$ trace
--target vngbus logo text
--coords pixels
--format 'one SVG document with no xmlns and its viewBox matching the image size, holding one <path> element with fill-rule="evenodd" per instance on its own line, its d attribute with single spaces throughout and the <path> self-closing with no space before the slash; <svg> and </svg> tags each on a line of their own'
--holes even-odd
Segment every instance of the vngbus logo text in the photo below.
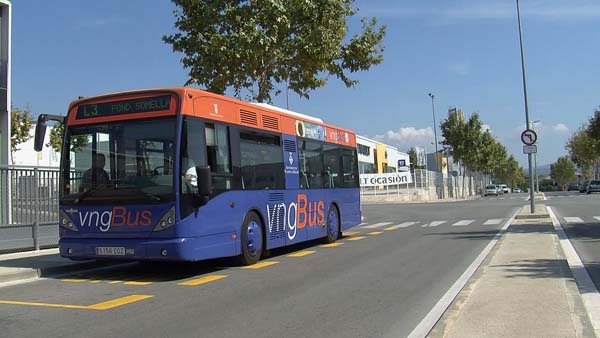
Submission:
<svg viewBox="0 0 600 338">
<path fill-rule="evenodd" d="M 99 228 L 100 231 L 107 232 L 113 227 L 117 227 L 126 226 L 130 227 L 143 226 L 148 226 L 152 224 L 152 212 L 148 210 L 143 210 L 131 211 L 124 207 L 114 207 L 113 209 L 101 212 L 99 211 L 78 211 L 80 224 L 83 227 L 94 227 Z"/>
<path fill-rule="evenodd" d="M 288 239 L 292 240 L 296 237 L 297 229 L 301 229 L 308 225 L 312 227 L 325 224 L 325 211 L 324 213 L 325 204 L 323 200 L 314 201 L 310 201 L 305 194 L 298 194 L 297 202 L 293 202 L 286 205 L 286 203 L 281 203 L 273 205 L 267 205 L 267 219 L 269 228 L 269 232 L 273 232 L 274 227 L 276 232 L 281 231 L 286 231 Z"/>
</svg>

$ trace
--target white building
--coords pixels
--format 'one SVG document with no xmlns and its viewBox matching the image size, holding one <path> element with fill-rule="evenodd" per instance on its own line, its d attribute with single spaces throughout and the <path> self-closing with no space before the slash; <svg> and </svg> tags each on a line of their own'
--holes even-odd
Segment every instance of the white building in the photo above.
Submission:
<svg viewBox="0 0 600 338">
<path fill-rule="evenodd" d="M 11 3 L 7 0 L 0 0 L 0 166 L 9 164 L 10 144 L 10 120 L 11 94 L 11 30 Z"/>
<path fill-rule="evenodd" d="M 410 160 L 408 154 L 400 151 L 395 147 L 358 135 L 356 135 L 357 139 L 357 146 L 359 166 L 359 173 L 362 174 L 387 173 L 402 171 L 408 171 L 410 167 Z"/>
<path fill-rule="evenodd" d="M 49 135 L 52 128 L 50 127 L 46 129 L 46 134 L 44 140 L 44 146 L 41 152 L 36 152 L 34 149 L 34 140 L 35 128 L 32 128 L 29 132 L 31 138 L 27 141 L 17 146 L 18 150 L 12 154 L 13 161 L 13 165 L 31 166 L 60 167 L 60 153 L 57 152 L 52 148 L 45 145 L 49 142 Z"/>
</svg>

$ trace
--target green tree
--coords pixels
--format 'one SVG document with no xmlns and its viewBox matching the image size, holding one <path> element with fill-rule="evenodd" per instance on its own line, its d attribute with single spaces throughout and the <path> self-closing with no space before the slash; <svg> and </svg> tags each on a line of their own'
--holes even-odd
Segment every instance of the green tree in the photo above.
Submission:
<svg viewBox="0 0 600 338">
<path fill-rule="evenodd" d="M 556 181 L 559 185 L 564 187 L 567 183 L 575 178 L 576 169 L 575 165 L 568 156 L 563 156 L 558 159 L 555 163 L 551 165 L 551 173 L 550 175 L 554 181 Z"/>
<path fill-rule="evenodd" d="M 588 129 L 589 134 L 596 142 L 600 142 L 600 107 L 597 107 L 594 112 L 593 116 L 590 118 L 587 129 Z M 596 146 L 597 155 L 600 155 L 600 148 Z"/>
<path fill-rule="evenodd" d="M 49 138 L 49 142 L 45 145 L 52 147 L 55 151 L 60 153 L 62 149 L 62 145 L 64 134 L 64 124 L 59 123 L 52 127 L 51 128 Z M 84 147 L 88 144 L 89 140 L 87 135 L 79 135 L 71 138 L 71 151 L 77 151 Z"/>
<path fill-rule="evenodd" d="M 347 37 L 347 19 L 357 14 L 358 10 L 352 7 L 354 0 L 323 0 L 319 1 L 299 0 L 172 0 L 177 7 L 174 13 L 176 18 L 175 26 L 179 31 L 171 35 L 163 36 L 163 41 L 171 45 L 174 51 L 183 53 L 182 62 L 184 68 L 189 70 L 187 84 L 198 84 L 206 87 L 208 91 L 222 94 L 229 86 L 234 89 L 235 95 L 239 97 L 242 89 L 249 89 L 252 99 L 262 102 L 270 102 L 272 95 L 281 93 L 275 86 L 282 83 L 300 96 L 308 98 L 310 91 L 324 86 L 329 76 L 337 77 L 349 88 L 359 82 L 350 78 L 348 73 L 365 71 L 382 62 L 384 49 L 382 42 L 385 35 L 386 26 L 377 27 L 376 18 L 362 19 L 362 30 L 351 37 Z"/>
<path fill-rule="evenodd" d="M 30 112 L 27 108 L 23 110 L 15 108 L 11 109 L 11 158 L 12 160 L 13 153 L 19 150 L 18 145 L 30 139 L 31 137 L 29 133 L 33 125 L 32 118 Z"/>
<path fill-rule="evenodd" d="M 584 125 L 575 133 L 571 136 L 566 145 L 566 148 L 569 152 L 571 158 L 583 171 L 584 178 L 589 180 L 592 176 L 592 168 L 598 157 L 597 149 L 599 141 L 593 139 L 588 125 Z"/>
</svg>

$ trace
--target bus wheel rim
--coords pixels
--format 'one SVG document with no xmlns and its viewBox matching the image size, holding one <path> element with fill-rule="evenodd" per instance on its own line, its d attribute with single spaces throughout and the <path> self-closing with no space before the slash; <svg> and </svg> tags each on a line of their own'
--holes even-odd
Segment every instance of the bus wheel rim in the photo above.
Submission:
<svg viewBox="0 0 600 338">
<path fill-rule="evenodd" d="M 247 231 L 247 246 L 249 253 L 253 256 L 260 252 L 262 245 L 262 237 L 260 225 L 256 221 L 252 221 L 248 224 Z"/>
<path fill-rule="evenodd" d="M 338 230 L 338 219 L 337 214 L 335 210 L 331 210 L 329 214 L 328 221 L 328 228 L 329 234 L 333 237 L 337 236 Z"/>
</svg>

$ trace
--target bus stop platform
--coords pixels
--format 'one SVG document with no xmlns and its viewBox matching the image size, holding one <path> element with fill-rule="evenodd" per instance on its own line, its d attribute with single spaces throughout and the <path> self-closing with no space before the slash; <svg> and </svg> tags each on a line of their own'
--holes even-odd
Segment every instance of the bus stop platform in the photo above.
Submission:
<svg viewBox="0 0 600 338">
<path fill-rule="evenodd" d="M 61 257 L 58 253 L 58 249 L 43 250 L 19 253 L 0 255 L 0 285 L 8 283 L 60 274 L 78 270 L 88 269 L 105 266 L 111 263 L 92 260 L 86 261 L 74 261 Z"/>
</svg>

